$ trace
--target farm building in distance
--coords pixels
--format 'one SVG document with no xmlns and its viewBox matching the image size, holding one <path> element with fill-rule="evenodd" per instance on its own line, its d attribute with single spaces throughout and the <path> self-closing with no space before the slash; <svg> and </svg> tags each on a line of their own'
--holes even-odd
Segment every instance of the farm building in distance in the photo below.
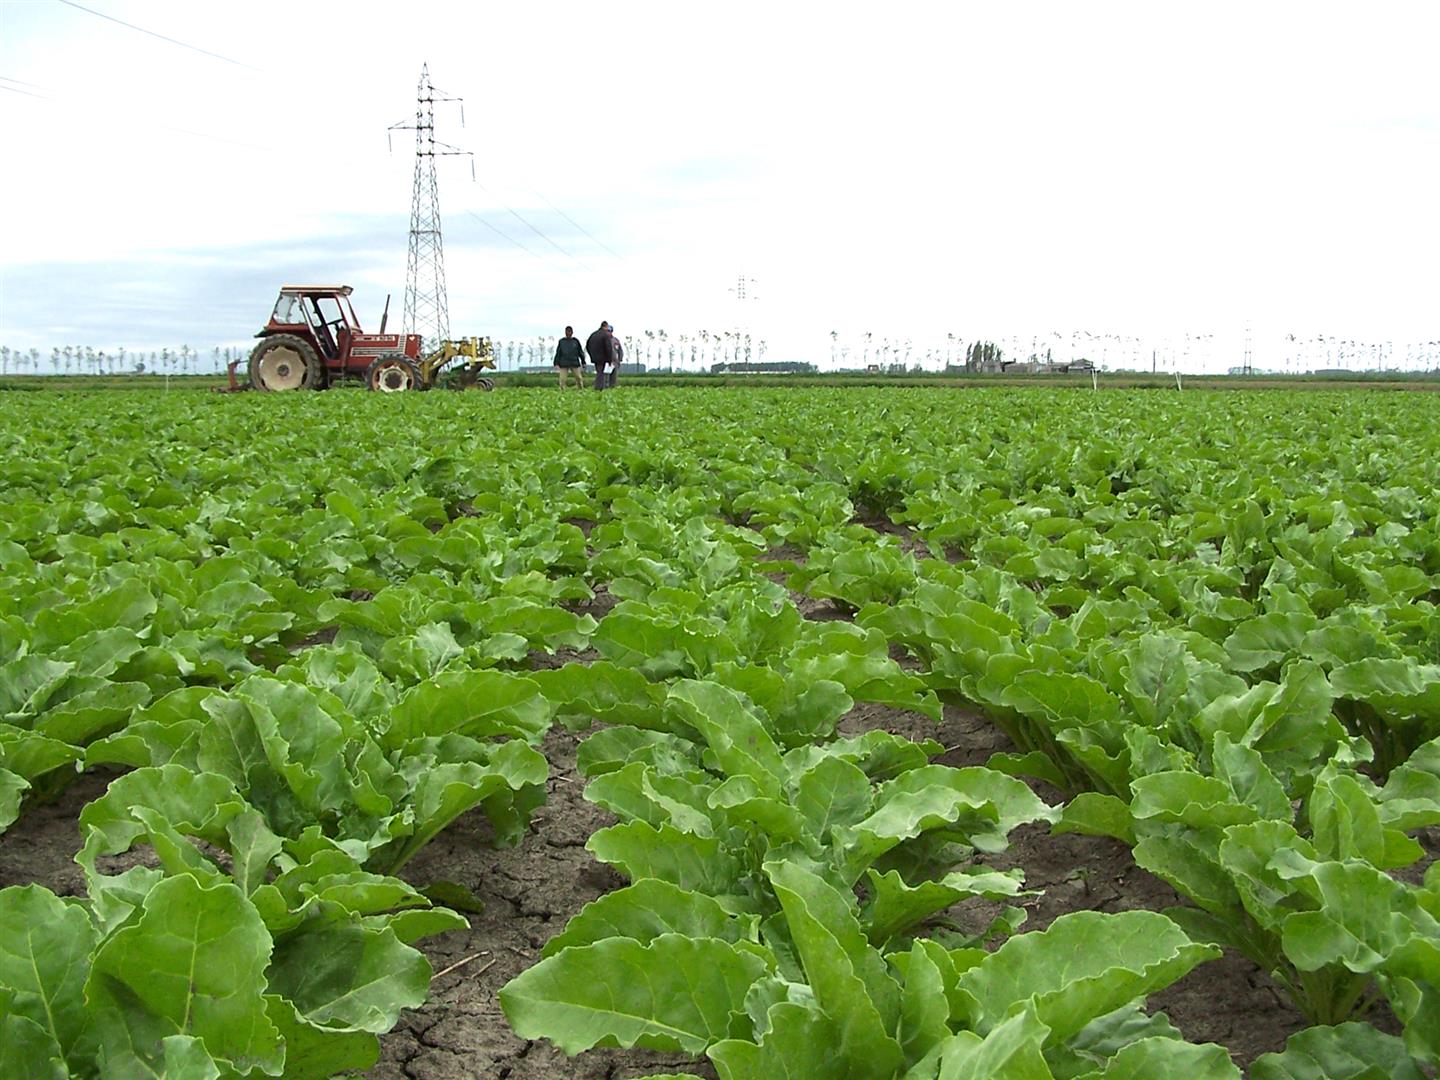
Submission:
<svg viewBox="0 0 1440 1080">
<path fill-rule="evenodd" d="M 1044 375 L 1089 373 L 1095 370 L 1095 364 L 1088 359 L 1082 358 L 1071 362 L 1036 359 L 1022 361 L 1006 359 L 991 361 L 983 361 L 977 366 L 962 364 L 946 365 L 945 374 L 955 376 L 969 374 L 1031 374 Z"/>
</svg>

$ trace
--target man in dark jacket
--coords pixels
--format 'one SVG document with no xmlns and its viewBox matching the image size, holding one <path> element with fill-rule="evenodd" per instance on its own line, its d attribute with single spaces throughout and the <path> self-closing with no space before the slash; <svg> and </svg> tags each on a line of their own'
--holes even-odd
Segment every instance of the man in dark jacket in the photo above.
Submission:
<svg viewBox="0 0 1440 1080">
<path fill-rule="evenodd" d="M 565 326 L 564 337 L 558 340 L 553 365 L 558 371 L 560 388 L 565 390 L 569 381 L 569 374 L 573 371 L 577 387 L 584 389 L 583 365 L 584 361 L 584 354 L 579 340 L 573 336 L 573 327 Z"/>
<path fill-rule="evenodd" d="M 585 349 L 596 369 L 595 387 L 597 391 L 605 389 L 607 385 L 606 369 L 616 363 L 616 344 L 608 323 L 603 320 L 599 327 L 587 339 Z"/>
</svg>

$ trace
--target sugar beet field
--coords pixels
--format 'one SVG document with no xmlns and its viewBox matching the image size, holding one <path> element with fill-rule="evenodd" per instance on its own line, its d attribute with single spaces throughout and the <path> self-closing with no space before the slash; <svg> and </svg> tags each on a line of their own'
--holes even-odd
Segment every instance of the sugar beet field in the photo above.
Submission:
<svg viewBox="0 0 1440 1080">
<path fill-rule="evenodd" d="M 868 388 L 624 388 L 604 395 L 508 388 L 493 394 L 10 392 L 0 421 L 0 1077 L 503 1078 L 790 1080 L 1422 1080 L 1440 1066 L 1440 426 L 1432 395 L 1383 392 Z"/>
</svg>

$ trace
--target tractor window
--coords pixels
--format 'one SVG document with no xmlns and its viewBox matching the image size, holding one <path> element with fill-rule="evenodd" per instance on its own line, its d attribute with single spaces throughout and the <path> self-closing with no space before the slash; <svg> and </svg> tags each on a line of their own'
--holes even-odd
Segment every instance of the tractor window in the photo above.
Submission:
<svg viewBox="0 0 1440 1080">
<path fill-rule="evenodd" d="M 335 297 L 319 297 L 315 302 L 322 321 L 327 324 L 334 326 L 338 323 L 338 327 L 346 325 L 345 317 Z"/>
<path fill-rule="evenodd" d="M 337 302 L 332 297 L 311 297 L 312 324 L 317 343 L 325 357 L 333 359 L 339 355 L 339 348 L 337 336 L 338 325 L 334 321 L 340 317 Z"/>
<path fill-rule="evenodd" d="M 292 325 L 307 323 L 299 296 L 287 294 L 282 294 L 277 301 L 272 318 L 275 323 Z"/>
</svg>

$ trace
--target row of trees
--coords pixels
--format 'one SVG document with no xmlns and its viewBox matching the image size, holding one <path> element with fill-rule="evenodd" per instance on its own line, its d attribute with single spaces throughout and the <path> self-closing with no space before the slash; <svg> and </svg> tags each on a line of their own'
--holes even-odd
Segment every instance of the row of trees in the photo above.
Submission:
<svg viewBox="0 0 1440 1080">
<path fill-rule="evenodd" d="M 917 345 L 909 338 L 878 338 L 868 331 L 844 339 L 839 331 L 831 331 L 831 368 L 865 367 L 981 370 L 1004 361 L 1065 364 L 1087 359 L 1101 368 L 1188 372 L 1245 367 L 1299 373 L 1329 369 L 1423 371 L 1440 370 L 1440 342 L 1366 342 L 1326 335 L 1306 337 L 1294 334 L 1253 341 L 1251 333 L 1224 335 L 1190 332 L 1143 336 L 1079 330 L 1007 335 L 990 342 L 967 343 L 963 336 L 948 332 L 943 342 Z"/>
<path fill-rule="evenodd" d="M 1304 337 L 1289 333 L 1282 341 L 1268 340 L 1251 349 L 1250 336 L 1221 339 L 1209 332 L 1146 337 L 1079 331 L 1007 336 L 994 341 L 968 342 L 951 332 L 944 341 L 917 347 L 910 338 L 878 338 L 869 331 L 848 339 L 831 330 L 830 368 L 989 370 L 1004 361 L 1069 364 L 1087 358 L 1101 368 L 1190 372 L 1223 368 L 1301 372 L 1331 369 L 1423 371 L 1440 370 L 1440 342 L 1362 342 L 1323 335 Z M 150 374 L 182 375 L 223 373 L 228 363 L 248 357 L 248 347 L 214 347 L 207 355 L 187 345 L 153 350 L 66 345 L 48 350 L 0 347 L 0 375 L 113 375 Z M 702 370 L 720 363 L 758 363 L 767 360 L 768 342 L 743 329 L 675 333 L 650 329 L 621 335 L 626 362 L 644 364 L 648 369 Z M 551 365 L 557 340 L 554 335 L 494 340 L 497 364 L 503 370 Z"/>
<path fill-rule="evenodd" d="M 1006 350 L 994 343 L 977 341 L 967 346 L 963 338 L 948 332 L 944 346 L 937 344 L 917 350 L 911 338 L 893 339 L 882 337 L 877 343 L 872 332 L 863 332 L 857 340 L 841 340 L 840 332 L 832 330 L 829 335 L 831 339 L 831 367 L 837 369 L 851 368 L 857 364 L 865 369 L 898 370 L 912 369 L 929 370 L 961 366 L 968 371 L 979 371 L 990 365 L 998 366 Z"/>
<path fill-rule="evenodd" d="M 248 357 L 248 349 L 216 346 L 208 357 L 185 344 L 176 349 L 134 350 L 121 347 L 112 351 L 88 346 L 53 347 L 47 354 L 38 349 L 20 350 L 0 345 L 0 375 L 117 375 L 166 374 L 179 375 L 223 373 L 228 363 Z M 706 331 L 672 334 L 662 329 L 620 335 L 626 363 L 641 363 L 651 369 L 699 370 L 719 363 L 764 362 L 768 342 L 743 331 Z M 552 364 L 557 340 L 556 336 L 492 340 L 497 363 L 501 370 Z"/>
<path fill-rule="evenodd" d="M 740 330 L 670 334 L 665 330 L 647 330 L 632 334 L 618 334 L 624 350 L 624 362 L 644 364 L 647 369 L 698 370 L 720 363 L 763 362 L 768 348 L 766 341 Z M 532 338 L 491 340 L 499 370 L 513 370 L 524 367 L 547 367 L 553 362 L 557 340 L 556 336 L 539 336 Z"/>
<path fill-rule="evenodd" d="M 236 349 L 215 347 L 208 357 L 185 344 L 176 349 L 136 350 L 120 347 L 112 351 L 85 346 L 53 347 L 47 355 L 37 348 L 22 350 L 0 345 L 0 375 L 127 375 L 150 374 L 184 375 L 222 372 L 229 361 L 247 353 Z"/>
</svg>

